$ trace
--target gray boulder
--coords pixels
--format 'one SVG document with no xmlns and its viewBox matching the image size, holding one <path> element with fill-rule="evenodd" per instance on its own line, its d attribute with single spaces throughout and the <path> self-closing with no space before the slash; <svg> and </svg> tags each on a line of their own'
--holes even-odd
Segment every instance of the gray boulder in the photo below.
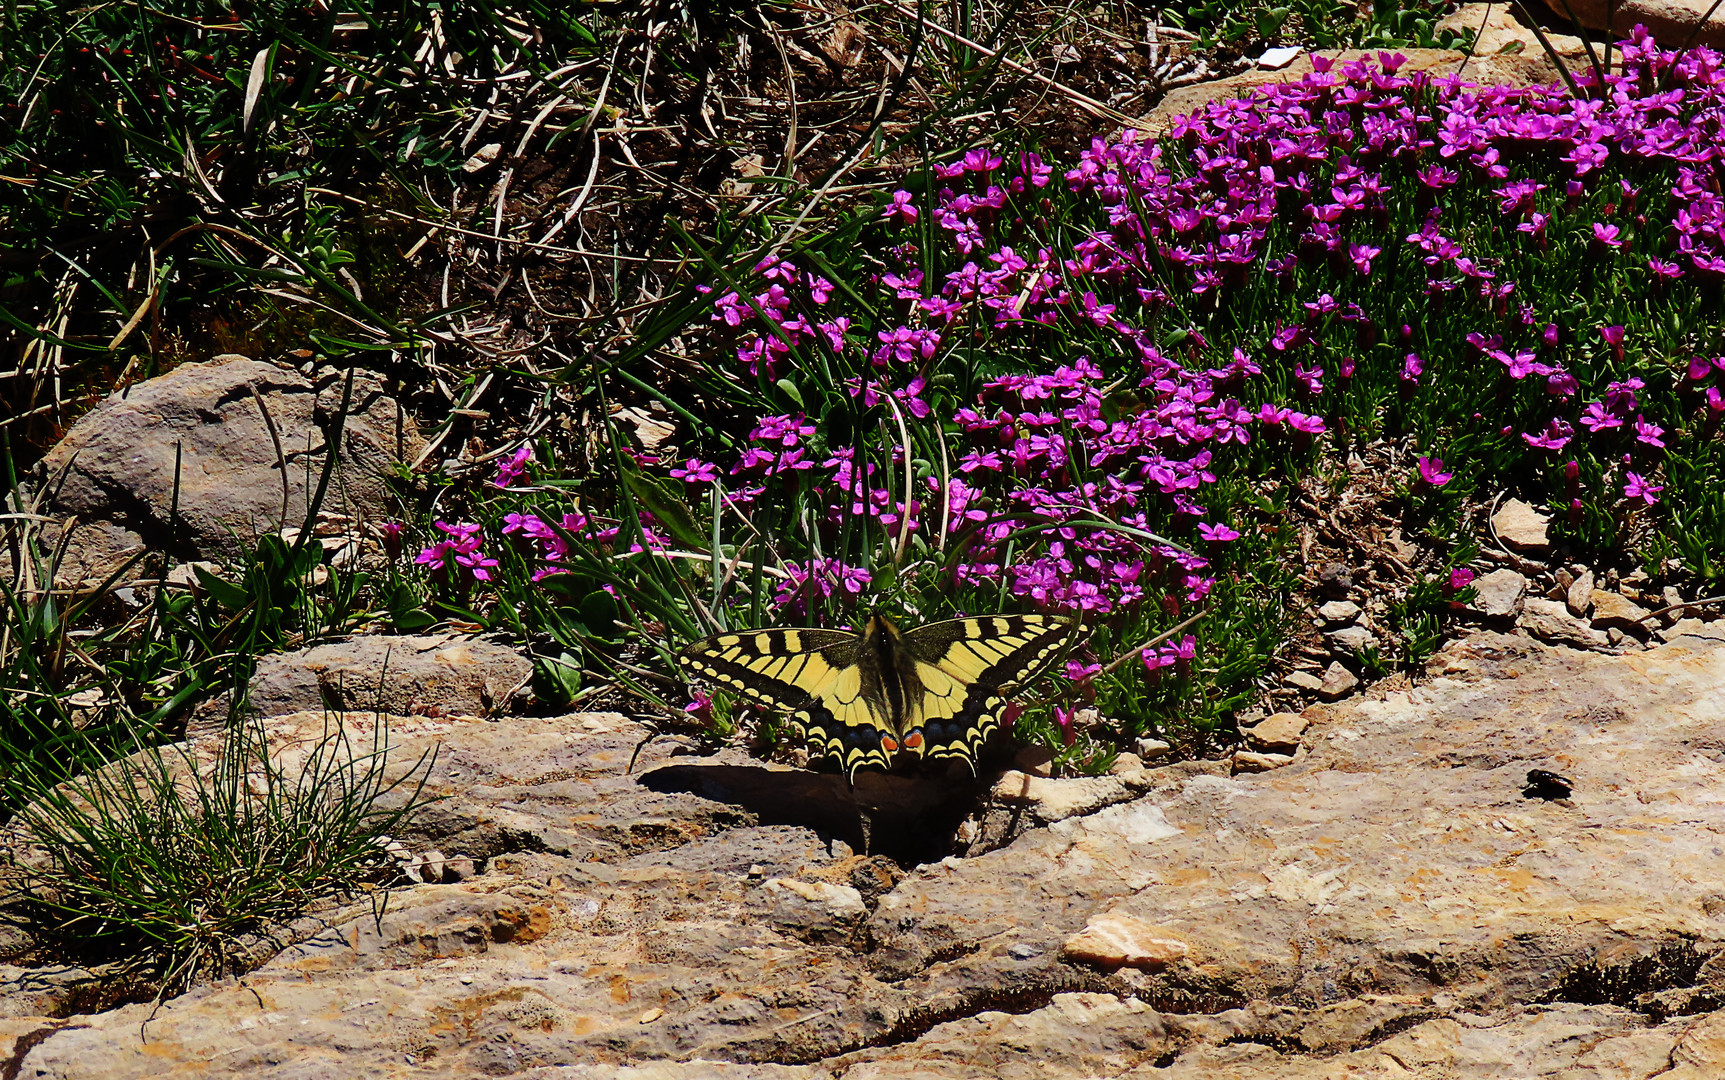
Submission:
<svg viewBox="0 0 1725 1080">
<path fill-rule="evenodd" d="M 329 372 L 314 381 L 292 370 L 230 354 L 189 364 L 110 396 L 78 421 L 37 466 L 35 484 L 43 494 L 41 512 L 74 529 L 59 578 L 72 581 L 101 577 L 140 547 L 167 551 L 182 559 L 229 559 L 245 550 L 258 536 L 301 525 L 321 472 L 341 401 L 343 373 Z M 402 414 L 373 377 L 356 375 L 348 416 L 342 430 L 339 462 L 321 510 L 359 522 L 392 516 L 386 479 L 396 461 L 412 459 L 423 446 L 411 418 Z M 51 527 L 45 539 L 51 545 L 59 531 Z"/>
</svg>

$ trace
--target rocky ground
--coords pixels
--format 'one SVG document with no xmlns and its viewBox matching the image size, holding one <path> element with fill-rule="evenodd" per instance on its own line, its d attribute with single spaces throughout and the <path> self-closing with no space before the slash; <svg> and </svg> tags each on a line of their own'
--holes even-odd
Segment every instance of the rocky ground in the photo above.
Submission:
<svg viewBox="0 0 1725 1080">
<path fill-rule="evenodd" d="M 367 1076 L 768 1077 L 1707 1077 L 1725 1072 L 1725 798 L 1725 622 L 1694 623 L 1655 648 L 1616 656 L 1543 645 L 1524 633 L 1481 632 L 1444 650 L 1419 688 L 1367 695 L 1271 718 L 1254 735 L 1278 760 L 1130 764 L 1108 778 L 1057 779 L 1008 772 L 955 827 L 937 824 L 951 790 L 938 781 L 872 777 L 856 794 L 900 840 L 921 828 L 990 837 L 974 854 L 912 867 L 854 850 L 838 823 L 856 812 L 841 784 L 734 756 L 696 757 L 675 739 L 650 740 L 646 730 L 615 713 L 515 719 L 395 718 L 388 730 L 398 768 L 441 746 L 429 788 L 443 798 L 398 840 L 433 881 L 394 894 L 381 916 L 365 902 L 301 921 L 289 947 L 250 974 L 165 1003 L 68 1016 L 80 973 L 6 967 L 0 1066 L 6 1076 L 109 1078 L 192 1074 L 290 1078 Z M 321 711 L 271 721 L 279 753 L 322 730 Z M 1574 788 L 1529 786 L 1534 769 L 1562 774 Z M 371 714 L 345 714 L 351 732 L 365 745 Z"/>
<path fill-rule="evenodd" d="M 510 715 L 530 669 L 510 648 L 460 635 L 355 638 L 260 661 L 251 700 L 283 762 L 312 742 L 334 714 L 360 747 L 382 721 L 397 774 L 438 749 L 426 790 L 439 797 L 391 845 L 414 884 L 377 904 L 328 905 L 257 946 L 257 969 L 164 1003 L 102 1008 L 95 974 L 35 958 L 26 939 L 0 938 L 0 1078 L 471 1076 L 628 1080 L 926 1077 L 1425 1077 L 1701 1078 L 1725 1075 L 1725 621 L 1699 598 L 1565 557 L 1533 509 L 1508 498 L 1490 508 L 1472 629 L 1419 673 L 1365 686 L 1357 655 L 1383 638 L 1383 592 L 1419 555 L 1392 532 L 1314 575 L 1301 652 L 1227 757 L 1173 762 L 1151 741 L 1103 777 L 1054 778 L 1034 753 L 1002 776 L 841 780 L 659 736 L 623 714 Z M 238 357 L 181 368 L 91 412 L 39 475 L 50 538 L 68 527 L 66 576 L 92 584 L 138 549 L 178 544 L 177 558 L 219 560 L 241 539 L 298 519 L 322 461 L 322 432 L 339 385 Z M 382 476 L 434 453 L 379 385 L 358 386 L 347 435 L 356 470 L 318 527 L 332 563 L 377 542 L 365 526 L 394 514 Z M 1463 77 L 1527 84 L 1554 75 L 1530 35 L 1501 17 Z M 1203 88 L 1210 98 L 1310 69 L 1302 60 Z M 194 756 L 212 759 L 222 728 L 207 715 L 190 725 Z M 1172 96 L 1145 125 L 1199 104 L 1195 87 Z M 1443 74 L 1464 61 L 1441 52 L 1409 63 Z M 1366 516 L 1331 531 L 1366 536 Z"/>
</svg>

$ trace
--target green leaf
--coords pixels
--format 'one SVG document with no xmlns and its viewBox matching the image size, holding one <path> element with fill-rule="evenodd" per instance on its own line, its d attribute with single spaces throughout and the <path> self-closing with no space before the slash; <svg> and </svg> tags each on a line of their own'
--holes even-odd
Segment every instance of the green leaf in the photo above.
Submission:
<svg viewBox="0 0 1725 1080">
<path fill-rule="evenodd" d="M 422 608 L 414 608 L 409 610 L 391 613 L 390 621 L 395 630 L 405 632 L 416 632 L 434 626 L 438 620 Z"/>
<path fill-rule="evenodd" d="M 595 590 L 584 599 L 580 606 L 580 617 L 591 636 L 609 640 L 615 638 L 617 634 L 615 623 L 620 612 L 615 597 L 603 590 Z"/>
<path fill-rule="evenodd" d="M 642 472 L 626 458 L 619 457 L 620 469 L 623 481 L 637 501 L 668 529 L 680 545 L 695 551 L 705 550 L 707 542 L 689 506 L 655 479 Z"/>
<path fill-rule="evenodd" d="M 779 379 L 776 386 L 801 409 L 806 408 L 802 395 L 796 384 L 787 377 Z"/>
<path fill-rule="evenodd" d="M 582 687 L 582 668 L 578 659 L 566 651 L 555 657 L 535 657 L 534 662 L 534 675 L 541 694 L 558 707 L 567 706 Z"/>
<path fill-rule="evenodd" d="M 231 611 L 238 611 L 246 607 L 252 598 L 245 590 L 212 573 L 201 566 L 193 565 L 193 571 L 203 589 L 223 607 Z"/>
</svg>

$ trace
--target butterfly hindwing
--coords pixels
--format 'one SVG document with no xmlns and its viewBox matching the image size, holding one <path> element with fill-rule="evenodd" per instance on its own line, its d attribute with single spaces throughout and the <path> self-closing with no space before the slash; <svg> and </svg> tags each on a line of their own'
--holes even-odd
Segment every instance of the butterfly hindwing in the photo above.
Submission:
<svg viewBox="0 0 1725 1080">
<path fill-rule="evenodd" d="M 902 663 L 910 664 L 922 689 L 920 714 L 910 719 L 922 729 L 923 753 L 930 758 L 959 758 L 975 771 L 977 754 L 999 727 L 999 713 L 1005 702 L 1005 690 L 1031 682 L 1059 656 L 1072 634 L 1072 620 L 1040 615 L 970 617 L 934 623 L 906 632 L 901 639 Z"/>
<path fill-rule="evenodd" d="M 876 616 L 859 632 L 813 629 L 768 629 L 718 635 L 690 645 L 678 658 L 689 675 L 708 679 L 760 703 L 786 711 L 815 756 L 835 757 L 849 777 L 867 765 L 889 770 L 897 754 L 961 759 L 975 772 L 977 753 L 998 728 L 1006 690 L 1032 681 L 1053 662 L 1073 635 L 1073 620 L 1050 615 L 979 616 L 934 623 L 901 633 L 885 618 Z"/>
<path fill-rule="evenodd" d="M 863 766 L 891 767 L 889 746 L 896 747 L 897 734 L 883 706 L 878 664 L 862 651 L 863 637 L 855 632 L 820 629 L 775 629 L 717 635 L 691 645 L 678 656 L 688 674 L 705 678 L 764 705 L 788 712 L 792 725 L 809 744 L 812 756 L 837 758 L 850 776 Z"/>
</svg>

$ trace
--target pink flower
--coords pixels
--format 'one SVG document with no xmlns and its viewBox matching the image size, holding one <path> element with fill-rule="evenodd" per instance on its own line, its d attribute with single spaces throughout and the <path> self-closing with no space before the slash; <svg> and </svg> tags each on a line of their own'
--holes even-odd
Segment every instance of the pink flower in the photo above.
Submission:
<svg viewBox="0 0 1725 1080">
<path fill-rule="evenodd" d="M 1475 579 L 1475 572 L 1465 566 L 1452 569 L 1449 579 L 1448 587 L 1451 592 L 1458 592 L 1470 585 Z"/>
<path fill-rule="evenodd" d="M 499 460 L 496 467 L 496 475 L 491 482 L 496 488 L 509 488 L 525 477 L 527 463 L 533 459 L 532 446 L 523 444 L 513 455 L 506 459 Z"/>
<path fill-rule="evenodd" d="M 1639 498 L 1643 501 L 1645 506 L 1650 507 L 1658 503 L 1657 494 L 1663 490 L 1663 485 L 1655 485 L 1634 472 L 1627 472 L 1623 491 L 1625 499 L 1634 499 Z"/>
<path fill-rule="evenodd" d="M 715 464 L 704 462 L 696 458 L 689 458 L 683 466 L 670 469 L 670 476 L 691 483 L 709 483 L 719 478 L 719 470 Z"/>
<path fill-rule="evenodd" d="M 1053 718 L 1061 733 L 1064 746 L 1070 747 L 1074 744 L 1076 737 L 1074 721 L 1076 713 L 1075 709 L 1067 709 L 1057 706 L 1053 710 Z"/>
<path fill-rule="evenodd" d="M 1064 666 L 1066 678 L 1074 684 L 1092 678 L 1102 671 L 1102 665 L 1098 663 L 1086 663 L 1077 659 L 1068 659 Z"/>
<path fill-rule="evenodd" d="M 1443 471 L 1443 462 L 1441 458 L 1421 456 L 1417 460 L 1418 471 L 1421 482 L 1435 488 L 1445 486 L 1453 477 L 1453 473 L 1447 473 Z"/>
<path fill-rule="evenodd" d="M 1349 244 L 1349 257 L 1358 272 L 1363 276 L 1369 275 L 1372 269 L 1371 260 L 1382 252 L 1381 248 L 1368 245 L 1356 244 Z"/>
<path fill-rule="evenodd" d="M 1201 522 L 1198 526 L 1198 532 L 1203 539 L 1210 542 L 1225 543 L 1239 538 L 1241 534 L 1224 523 L 1212 524 Z"/>
<path fill-rule="evenodd" d="M 1423 360 L 1418 353 L 1411 352 L 1406 355 L 1403 368 L 1400 377 L 1401 381 L 1417 386 L 1420 377 L 1423 373 Z"/>
<path fill-rule="evenodd" d="M 1531 447 L 1553 451 L 1561 451 L 1573 436 L 1574 431 L 1571 425 L 1559 418 L 1553 418 L 1544 431 L 1537 435 L 1524 433 L 1522 437 Z"/>
<path fill-rule="evenodd" d="M 1623 241 L 1619 238 L 1620 230 L 1618 226 L 1596 223 L 1592 224 L 1592 237 L 1594 242 L 1608 248 L 1614 249 L 1622 246 Z"/>
<path fill-rule="evenodd" d="M 705 727 L 710 727 L 713 721 L 712 710 L 712 701 L 710 697 L 695 692 L 690 703 L 684 706 L 684 711 Z"/>
<path fill-rule="evenodd" d="M 882 213 L 881 218 L 890 221 L 896 219 L 908 225 L 918 219 L 919 212 L 914 202 L 914 197 L 911 192 L 900 189 L 892 193 L 891 202 Z"/>
</svg>

